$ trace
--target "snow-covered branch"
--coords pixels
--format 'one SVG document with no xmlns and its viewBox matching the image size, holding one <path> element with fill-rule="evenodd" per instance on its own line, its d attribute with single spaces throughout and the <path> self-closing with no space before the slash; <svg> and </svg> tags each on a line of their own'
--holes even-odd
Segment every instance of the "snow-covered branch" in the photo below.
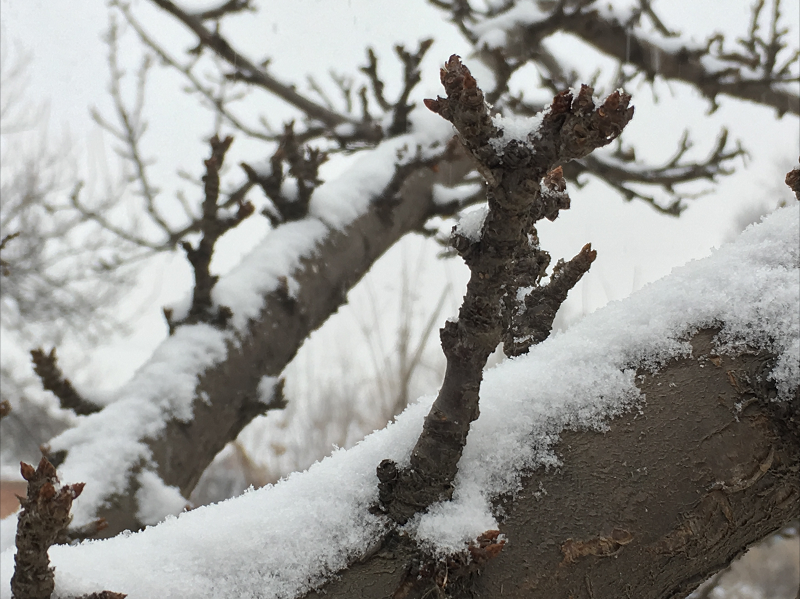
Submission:
<svg viewBox="0 0 800 599">
<path fill-rule="evenodd" d="M 367 510 L 377 499 L 375 467 L 386 456 L 406 465 L 432 398 L 413 404 L 393 423 L 348 451 L 341 450 L 303 473 L 229 501 L 188 512 L 139 533 L 51 550 L 58 597 L 110 588 L 136 599 L 155 597 L 317 597 L 311 590 L 327 582 L 325 597 L 387 597 L 414 571 L 432 572 L 426 587 L 455 593 L 459 581 L 440 577 L 438 567 L 485 531 L 499 528 L 509 542 L 471 583 L 484 596 L 529 596 L 532 591 L 554 598 L 616 595 L 622 579 L 635 597 L 646 599 L 689 590 L 756 540 L 800 514 L 800 487 L 794 473 L 800 462 L 797 389 L 800 382 L 799 256 L 800 211 L 796 205 L 781 209 L 708 258 L 676 270 L 670 276 L 585 318 L 571 329 L 488 371 L 481 387 L 481 416 L 475 423 L 459 467 L 452 501 L 436 505 L 381 544 L 391 524 Z M 13 551 L 1 555 L 0 597 L 8 597 Z"/>
</svg>

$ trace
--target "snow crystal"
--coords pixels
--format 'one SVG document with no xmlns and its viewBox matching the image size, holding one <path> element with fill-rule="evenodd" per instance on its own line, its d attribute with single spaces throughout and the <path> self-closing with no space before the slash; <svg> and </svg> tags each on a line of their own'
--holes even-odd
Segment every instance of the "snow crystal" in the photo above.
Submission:
<svg viewBox="0 0 800 599">
<path fill-rule="evenodd" d="M 488 212 L 488 205 L 483 205 L 463 213 L 456 226 L 455 232 L 465 237 L 474 242 L 480 241 L 482 229 Z"/>
<path fill-rule="evenodd" d="M 593 427 L 602 431 L 605 421 L 637 402 L 636 368 L 657 365 L 689 351 L 688 335 L 702 327 L 721 326 L 719 350 L 734 350 L 744 344 L 775 353 L 778 361 L 773 376 L 784 399 L 800 384 L 800 285 L 800 208 L 797 204 L 777 211 L 704 260 L 692 262 L 627 298 L 589 315 L 564 334 L 556 334 L 524 355 L 487 370 L 481 389 L 481 415 L 473 425 L 460 464 L 452 502 L 434 506 L 405 526 L 408 532 L 433 551 L 450 553 L 497 524 L 491 502 L 500 495 L 518 491 L 524 471 L 559 464 L 553 448 L 563 428 Z M 433 397 L 409 406 L 394 422 L 347 451 L 340 450 L 317 464 L 278 483 L 225 502 L 191 511 L 135 534 L 51 549 L 51 560 L 56 569 L 56 598 L 105 589 L 128 593 L 129 599 L 184 597 L 294 598 L 305 593 L 375 546 L 389 523 L 367 511 L 377 498 L 376 467 L 384 457 L 406 465 Z M 10 578 L 13 571 L 13 549 L 0 554 L 0 598 L 10 597 Z"/>
<path fill-rule="evenodd" d="M 501 136 L 490 139 L 490 143 L 497 152 L 501 156 L 505 147 L 511 140 L 515 140 L 525 145 L 530 149 L 534 149 L 529 140 L 529 135 L 535 139 L 539 137 L 538 130 L 546 113 L 549 108 L 529 117 L 514 115 L 505 117 L 499 114 L 492 117 L 492 121 L 495 127 L 501 131 Z"/>
</svg>

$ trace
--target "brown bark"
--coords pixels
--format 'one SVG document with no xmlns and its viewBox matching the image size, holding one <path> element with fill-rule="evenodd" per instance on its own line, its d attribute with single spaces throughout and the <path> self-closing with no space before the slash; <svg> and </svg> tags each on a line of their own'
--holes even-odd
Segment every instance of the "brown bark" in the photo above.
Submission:
<svg viewBox="0 0 800 599">
<path fill-rule="evenodd" d="M 27 482 L 26 497 L 19 497 L 22 509 L 19 514 L 16 538 L 15 570 L 11 580 L 11 589 L 14 599 L 49 599 L 55 587 L 54 569 L 49 566 L 48 550 L 64 532 L 71 518 L 70 511 L 73 500 L 81 494 L 84 484 L 78 483 L 57 488 L 59 482 L 55 467 L 43 456 L 37 468 L 23 462 L 21 464 L 21 474 Z"/>
<path fill-rule="evenodd" d="M 500 501 L 505 514 L 501 527 L 509 542 L 479 573 L 463 578 L 450 576 L 438 595 L 434 578 L 415 577 L 412 586 L 407 573 L 435 571 L 406 538 L 391 536 L 379 551 L 351 567 L 323 589 L 324 597 L 403 598 L 438 596 L 487 598 L 506 597 L 562 599 L 667 599 L 683 597 L 757 541 L 800 515 L 800 397 L 796 394 L 791 404 L 770 402 L 771 388 L 753 383 L 770 369 L 770 355 L 759 353 L 717 357 L 710 344 L 714 331 L 702 331 L 693 338 L 694 358 L 673 360 L 657 374 L 644 374 L 639 385 L 646 398 L 637 409 L 610 422 L 608 432 L 565 431 L 557 448 L 563 464 L 557 472 L 531 472 L 518 496 Z M 308 598 L 322 597 L 322 593 L 309 593 Z"/>
<path fill-rule="evenodd" d="M 457 321 L 447 321 L 441 331 L 441 343 L 447 362 L 444 380 L 414 448 L 407 468 L 400 469 L 390 460 L 383 460 L 376 471 L 379 479 L 379 505 L 374 508 L 401 524 L 433 503 L 449 499 L 470 426 L 479 414 L 479 391 L 486 360 L 504 338 L 514 347 L 506 352 L 517 356 L 548 335 L 558 307 L 597 256 L 588 243 L 570 263 L 558 262 L 549 285 L 538 286 L 551 256 L 539 247 L 535 223 L 544 218 L 555 220 L 561 210 L 569 208 L 570 202 L 559 163 L 582 157 L 616 139 L 633 116 L 629 95 L 615 91 L 597 108 L 592 98 L 593 89 L 584 84 L 576 96 L 569 90 L 556 96 L 537 130 L 528 133 L 526 144 L 514 139 L 504 140 L 504 133 L 494 125 L 482 92 L 473 76 L 457 55 L 452 55 L 440 73 L 447 97 L 424 101 L 428 108 L 454 124 L 465 148 L 471 153 L 487 183 L 488 211 L 475 239 L 454 229 L 450 241 L 470 269 L 471 275 Z M 522 288 L 535 290 L 522 302 L 515 297 Z"/>
<path fill-rule="evenodd" d="M 247 332 L 240 337 L 238 345 L 229 347 L 226 361 L 201 374 L 193 405 L 193 419 L 189 422 L 171 420 L 159 438 L 147 440 L 160 476 L 167 485 L 177 486 L 187 498 L 205 469 L 228 442 L 232 441 L 247 424 L 270 407 L 259 401 L 258 386 L 263 376 L 279 376 L 306 338 L 346 301 L 346 293 L 369 269 L 378 257 L 408 232 L 419 230 L 436 209 L 432 197 L 433 183 L 449 185 L 457 182 L 474 167 L 460 152 L 448 148 L 439 164 L 403 166 L 381 195 L 375 199 L 369 211 L 344 230 L 331 232 L 329 236 L 292 276 L 297 281 L 299 290 L 294 297 L 289 297 L 285 289 L 279 289 L 267 296 L 259 318 L 250 322 Z M 126 529 L 136 530 L 142 526 L 136 519 L 136 472 L 132 472 L 127 493 L 109 498 L 109 505 L 97 514 L 107 520 L 108 526 L 99 536 L 111 537 Z"/>
</svg>

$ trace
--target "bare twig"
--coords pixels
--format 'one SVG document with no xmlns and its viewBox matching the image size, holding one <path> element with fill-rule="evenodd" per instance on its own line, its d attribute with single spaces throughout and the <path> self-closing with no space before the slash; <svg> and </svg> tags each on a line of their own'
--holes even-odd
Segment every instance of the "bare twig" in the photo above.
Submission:
<svg viewBox="0 0 800 599">
<path fill-rule="evenodd" d="M 794 168 L 786 175 L 785 180 L 786 185 L 795 193 L 796 198 L 800 201 L 800 168 Z"/>
<path fill-rule="evenodd" d="M 368 65 L 365 67 L 361 67 L 360 70 L 367 75 L 370 81 L 373 94 L 380 107 L 383 111 L 388 112 L 392 107 L 390 103 L 385 99 L 383 92 L 385 85 L 377 73 L 377 58 L 372 48 L 367 49 Z"/>
<path fill-rule="evenodd" d="M 54 346 L 49 353 L 45 353 L 43 349 L 39 348 L 30 351 L 34 366 L 34 370 L 41 380 L 44 389 L 53 393 L 58 399 L 62 409 L 70 409 L 79 415 L 87 415 L 100 411 L 101 407 L 81 396 L 74 388 L 69 379 L 65 378 L 58 365 L 57 360 L 56 349 Z"/>
<path fill-rule="evenodd" d="M 255 12 L 255 7 L 250 4 L 250 0 L 229 0 L 216 7 L 191 15 L 200 20 L 216 20 L 228 14 L 244 11 Z"/>
<path fill-rule="evenodd" d="M 198 78 L 193 69 L 196 59 L 186 64 L 181 63 L 167 52 L 155 39 L 146 32 L 144 28 L 134 16 L 128 5 L 120 4 L 118 6 L 127 21 L 137 33 L 144 44 L 156 53 L 163 63 L 170 66 L 183 75 L 194 89 L 212 105 L 221 117 L 233 127 L 250 137 L 270 141 L 275 137 L 268 131 L 260 131 L 246 124 L 228 108 L 227 103 L 209 87 Z"/>
<path fill-rule="evenodd" d="M 27 463 L 21 463 L 21 474 L 28 483 L 26 498 L 20 498 L 22 509 L 18 517 L 16 540 L 15 571 L 11 581 L 12 593 L 15 599 L 49 599 L 54 589 L 54 569 L 49 567 L 48 550 L 67 526 L 71 518 L 69 513 L 73 500 L 81 494 L 85 483 L 66 485 L 56 490 L 58 482 L 55 467 L 43 456 L 36 470 Z"/>
<path fill-rule="evenodd" d="M 272 204 L 272 209 L 264 209 L 263 214 L 276 226 L 281 222 L 293 221 L 307 216 L 309 203 L 314 189 L 322 183 L 318 176 L 319 166 L 327 160 L 327 154 L 316 149 L 300 146 L 294 132 L 294 122 L 286 125 L 277 150 L 270 159 L 270 167 L 269 172 L 258 171 L 246 163 L 241 164 L 251 183 L 260 185 Z M 283 167 L 283 161 L 289 165 L 288 174 L 295 179 L 296 190 L 288 196 L 284 187 L 285 177 Z"/>
<path fill-rule="evenodd" d="M 0 242 L 0 251 L 4 250 L 8 241 L 12 240 L 20 235 L 19 231 L 4 236 Z M 6 261 L 0 258 L 0 272 L 4 276 L 8 276 L 10 273 L 9 267 L 11 265 Z"/>
<path fill-rule="evenodd" d="M 216 241 L 226 232 L 235 227 L 254 212 L 254 207 L 250 202 L 240 201 L 235 214 L 220 216 L 218 203 L 220 182 L 219 172 L 227 152 L 234 139 L 230 136 L 222 140 L 215 136 L 210 139 L 212 153 L 210 158 L 205 161 L 206 174 L 203 178 L 205 191 L 205 198 L 203 204 L 203 215 L 199 227 L 202 237 L 197 246 L 193 247 L 188 241 L 181 244 L 194 270 L 195 280 L 192 303 L 188 316 L 184 319 L 177 322 L 171 322 L 171 313 L 165 312 L 171 332 L 179 324 L 191 324 L 202 322 L 224 327 L 231 314 L 227 307 L 219 306 L 214 310 L 211 292 L 219 277 L 211 274 L 209 268 Z"/>
<path fill-rule="evenodd" d="M 169 0 L 152 0 L 155 4 L 181 21 L 198 36 L 201 45 L 210 49 L 222 58 L 232 67 L 239 78 L 257 85 L 269 91 L 304 112 L 309 118 L 318 120 L 332 128 L 344 123 L 359 124 L 354 119 L 335 112 L 310 100 L 296 91 L 294 87 L 280 82 L 237 51 L 233 47 L 219 32 L 211 32 L 197 16 L 187 13 Z"/>
<path fill-rule="evenodd" d="M 413 107 L 408 101 L 411 91 L 419 83 L 421 76 L 419 66 L 425 54 L 433 42 L 432 38 L 421 41 L 416 53 L 412 54 L 405 50 L 404 46 L 398 45 L 394 49 L 404 65 L 404 83 L 402 92 L 393 107 L 394 113 L 393 120 L 388 132 L 390 136 L 398 135 L 407 131 L 409 126 L 408 117 Z"/>
<path fill-rule="evenodd" d="M 62 538 L 71 519 L 70 511 L 73 502 L 82 492 L 85 483 L 79 483 L 57 487 L 59 483 L 55 467 L 43 456 L 36 469 L 24 462 L 20 463 L 22 476 L 27 482 L 26 498 L 19 497 L 22 509 L 19 514 L 16 536 L 15 571 L 10 583 L 13 599 L 50 599 L 55 586 L 54 569 L 49 567 L 48 549 Z M 83 595 L 76 599 L 125 599 L 125 594 L 104 591 Z"/>
</svg>

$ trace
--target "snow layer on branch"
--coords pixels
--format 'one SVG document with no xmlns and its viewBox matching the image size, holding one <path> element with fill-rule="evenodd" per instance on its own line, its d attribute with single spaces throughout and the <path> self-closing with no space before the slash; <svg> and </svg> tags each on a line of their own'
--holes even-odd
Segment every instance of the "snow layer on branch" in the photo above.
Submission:
<svg viewBox="0 0 800 599">
<path fill-rule="evenodd" d="M 500 494 L 516 492 L 524 470 L 558 464 L 553 446 L 564 427 L 604 428 L 604 421 L 638 400 L 634 371 L 639 367 L 656 368 L 670 358 L 689 354 L 688 336 L 701 327 L 721 326 L 720 347 L 734 350 L 743 343 L 768 350 L 779 356 L 773 374 L 783 398 L 800 384 L 800 287 L 800 208 L 796 205 L 779 210 L 706 259 L 690 263 L 621 302 L 615 302 L 589 316 L 563 334 L 552 337 L 523 356 L 505 362 L 487 372 L 481 388 L 481 416 L 473 425 L 459 468 L 453 502 L 436 506 L 406 527 L 431 549 L 442 552 L 464 549 L 464 543 L 496 525 L 490 502 Z M 55 546 L 50 553 L 56 572 L 56 598 L 105 589 L 127 593 L 130 599 L 194 597 L 291 598 L 301 595 L 374 546 L 387 523 L 367 511 L 377 497 L 376 465 L 386 457 L 405 465 L 433 398 L 426 398 L 408 408 L 395 422 L 347 451 L 340 450 L 307 471 L 241 497 L 188 512 L 135 534 L 73 546 Z M 9 597 L 14 551 L 5 551 L 0 558 L 0 597 Z"/>
<path fill-rule="evenodd" d="M 81 419 L 77 426 L 64 432 L 49 443 L 52 451 L 69 450 L 67 458 L 59 469 L 60 480 L 67 482 L 90 482 L 73 505 L 74 525 L 81 526 L 91 522 L 107 497 L 115 493 L 121 493 L 127 488 L 129 468 L 147 462 L 150 457 L 144 438 L 157 436 L 168 419 L 190 420 L 192 416 L 192 403 L 199 373 L 226 357 L 226 340 L 231 336 L 206 324 L 180 328 L 159 346 L 152 357 L 122 389 L 116 401 L 101 411 Z M 162 505 L 148 507 L 149 513 L 171 511 Z M 149 496 L 163 498 L 166 494 L 156 493 Z M 4 547 L 9 540 L 2 539 Z"/>
<path fill-rule="evenodd" d="M 308 218 L 278 227 L 236 267 L 219 281 L 212 292 L 213 298 L 217 304 L 229 307 L 233 313 L 232 323 L 237 330 L 245 330 L 248 320 L 258 317 L 266 294 L 278 288 L 280 277 L 287 277 L 291 289 L 291 273 L 299 266 L 301 258 L 312 254 L 315 247 L 325 239 L 332 229 L 343 229 L 365 213 L 391 180 L 395 172 L 395 164 L 401 164 L 417 157 L 426 157 L 441 151 L 441 144 L 453 133 L 450 124 L 431 113 L 416 115 L 416 111 L 409 117 L 414 127 L 414 133 L 387 140 L 372 150 L 362 152 L 344 173 L 318 187 L 311 198 Z"/>
<path fill-rule="evenodd" d="M 97 511 L 111 495 L 126 492 L 131 468 L 145 466 L 142 491 L 136 496 L 147 504 L 139 506 L 139 513 L 148 525 L 169 514 L 178 514 L 185 504 L 174 489 L 166 486 L 148 466 L 151 457 L 144 439 L 157 437 L 170 419 L 190 420 L 199 374 L 225 359 L 228 344 L 236 342 L 234 332 L 224 332 L 206 325 L 182 326 L 158 348 L 152 357 L 117 394 L 114 402 L 100 412 L 80 419 L 78 425 L 52 440 L 50 446 L 53 451 L 68 450 L 68 456 L 58 472 L 63 482 L 87 482 L 83 493 L 73 504 L 74 524 L 81 527 L 95 519 Z M 266 295 L 277 288 L 281 279 L 285 277 L 291 294 L 296 285 L 292 275 L 304 257 L 310 256 L 333 229 L 344 228 L 364 213 L 393 177 L 397 163 L 430 156 L 440 151 L 452 130 L 449 124 L 431 113 L 421 113 L 411 118 L 417 132 L 391 139 L 370 150 L 364 151 L 343 174 L 316 189 L 308 218 L 277 227 L 231 271 L 219 280 L 212 293 L 215 304 L 229 307 L 233 311 L 232 325 L 239 332 L 245 331 L 249 319 L 258 318 Z M 4 523 L 0 549 L 4 550 L 13 544 L 14 535 L 4 533 L 11 525 Z M 191 303 L 187 300 L 175 309 L 174 318 L 184 317 Z"/>
</svg>

